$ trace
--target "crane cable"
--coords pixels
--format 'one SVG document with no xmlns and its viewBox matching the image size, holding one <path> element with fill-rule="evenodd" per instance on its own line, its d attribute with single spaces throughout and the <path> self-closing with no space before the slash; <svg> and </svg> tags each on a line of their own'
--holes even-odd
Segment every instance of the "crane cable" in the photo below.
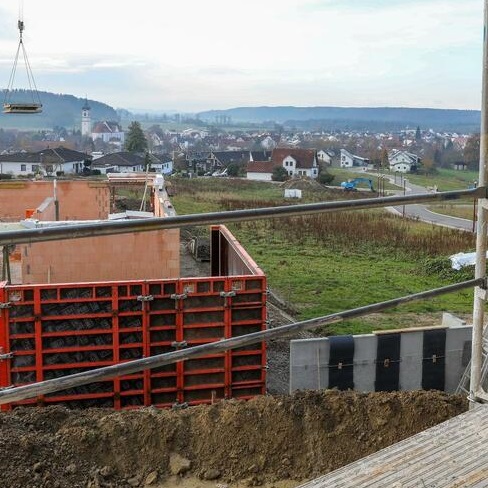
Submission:
<svg viewBox="0 0 488 488">
<path fill-rule="evenodd" d="M 7 88 L 5 92 L 4 105 L 10 103 L 12 94 L 14 80 L 18 64 L 19 55 L 21 48 L 25 67 L 26 65 L 27 78 L 32 99 L 33 102 L 41 104 L 40 96 L 39 95 L 27 54 L 23 41 L 23 32 L 25 28 L 23 18 L 23 0 L 21 0 L 19 7 L 19 18 L 18 22 L 19 36 L 19 42 L 14 61 Z"/>
</svg>

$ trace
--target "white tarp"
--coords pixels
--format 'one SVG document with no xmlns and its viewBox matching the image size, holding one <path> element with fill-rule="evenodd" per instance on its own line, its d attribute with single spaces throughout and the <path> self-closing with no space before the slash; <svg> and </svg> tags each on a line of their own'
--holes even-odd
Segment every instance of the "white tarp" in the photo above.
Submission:
<svg viewBox="0 0 488 488">
<path fill-rule="evenodd" d="M 302 197 L 302 190 L 298 189 L 285 189 L 284 193 L 284 197 L 287 198 L 297 198 L 301 199 Z"/>
<path fill-rule="evenodd" d="M 460 270 L 461 268 L 466 266 L 475 265 L 476 257 L 476 252 L 466 253 L 461 253 L 463 252 L 449 256 L 452 264 L 452 268 L 456 270 Z M 488 252 L 487 255 L 488 258 Z"/>
</svg>

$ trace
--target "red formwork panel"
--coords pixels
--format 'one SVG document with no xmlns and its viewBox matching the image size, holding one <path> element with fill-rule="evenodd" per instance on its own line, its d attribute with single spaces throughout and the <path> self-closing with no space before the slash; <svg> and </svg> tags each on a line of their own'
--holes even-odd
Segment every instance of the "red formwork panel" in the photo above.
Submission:
<svg viewBox="0 0 488 488">
<path fill-rule="evenodd" d="M 264 275 L 252 276 L 116 282 L 37 285 L 0 285 L 0 387 L 18 386 L 202 344 L 261 330 L 266 327 L 266 283 Z M 51 394 L 21 403 L 42 405 L 61 402 L 76 407 L 95 406 L 119 409 L 153 405 L 167 407 L 177 404 L 200 404 L 231 397 L 248 398 L 265 392 L 265 347 L 264 343 L 237 350 L 181 362 L 142 372 Z"/>
<path fill-rule="evenodd" d="M 234 337 L 260 331 L 266 323 L 266 294 L 262 292 L 266 287 L 265 276 L 243 276 L 229 278 L 233 292 L 230 309 L 231 315 L 228 322 L 230 327 L 229 336 Z M 229 359 L 229 369 L 231 376 L 231 388 L 228 393 L 228 397 L 250 398 L 262 392 L 261 387 L 265 384 L 266 367 L 265 360 L 266 356 L 265 343 L 263 342 L 228 351 Z"/>
</svg>

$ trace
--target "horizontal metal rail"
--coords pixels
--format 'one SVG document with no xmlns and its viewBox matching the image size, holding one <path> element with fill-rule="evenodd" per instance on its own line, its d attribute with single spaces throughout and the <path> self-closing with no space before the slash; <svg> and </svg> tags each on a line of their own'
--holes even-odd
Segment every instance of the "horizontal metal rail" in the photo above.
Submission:
<svg viewBox="0 0 488 488">
<path fill-rule="evenodd" d="M 20 230 L 0 232 L 0 246 L 11 245 L 98 236 L 114 235 L 135 232 L 143 232 L 176 228 L 192 225 L 206 225 L 255 220 L 274 217 L 285 217 L 305 215 L 342 210 L 346 211 L 416 203 L 451 200 L 458 200 L 464 198 L 487 198 L 487 187 L 480 187 L 475 189 L 459 190 L 454 191 L 361 199 L 340 201 L 330 201 L 317 203 L 228 211 L 144 219 L 117 221 L 111 221 L 55 227 Z"/>
<path fill-rule="evenodd" d="M 41 382 L 0 391 L 0 405 L 48 394 L 83 385 L 113 378 L 117 376 L 132 374 L 141 371 L 212 354 L 220 353 L 229 350 L 289 335 L 296 332 L 353 318 L 388 309 L 412 301 L 423 299 L 477 286 L 485 287 L 486 283 L 485 278 L 478 278 L 394 299 L 311 319 L 237 337 L 226 339 L 220 341 L 131 361 Z"/>
</svg>

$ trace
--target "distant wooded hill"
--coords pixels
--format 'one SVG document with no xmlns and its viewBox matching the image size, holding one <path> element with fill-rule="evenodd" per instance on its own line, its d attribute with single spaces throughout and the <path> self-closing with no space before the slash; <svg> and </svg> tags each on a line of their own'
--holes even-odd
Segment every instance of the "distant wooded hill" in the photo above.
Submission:
<svg viewBox="0 0 488 488">
<path fill-rule="evenodd" d="M 50 92 L 39 92 L 40 98 L 43 105 L 43 112 L 39 114 L 19 115 L 21 114 L 0 114 L 0 127 L 5 129 L 9 128 L 30 129 L 51 129 L 56 126 L 64 127 L 68 129 L 81 129 L 81 110 L 85 102 L 85 98 L 78 98 L 71 95 L 48 93 Z M 88 103 L 91 108 L 91 118 L 92 122 L 100 120 L 115 121 L 119 120 L 116 110 L 106 104 L 98 102 L 88 99 Z M 22 101 L 29 100 L 24 91 L 18 90 L 12 94 L 11 100 L 15 101 Z"/>
<path fill-rule="evenodd" d="M 221 116 L 231 117 L 232 123 L 241 122 L 262 123 L 271 121 L 290 127 L 332 130 L 336 129 L 367 130 L 396 130 L 408 127 L 415 128 L 419 126 L 424 129 L 446 130 L 464 132 L 474 132 L 479 131 L 480 123 L 480 111 L 472 110 L 417 108 L 359 108 L 337 107 L 295 107 L 291 106 L 269 107 L 263 106 L 261 107 L 242 107 L 225 110 L 213 110 L 199 113 L 200 119 L 213 123 Z"/>
</svg>

